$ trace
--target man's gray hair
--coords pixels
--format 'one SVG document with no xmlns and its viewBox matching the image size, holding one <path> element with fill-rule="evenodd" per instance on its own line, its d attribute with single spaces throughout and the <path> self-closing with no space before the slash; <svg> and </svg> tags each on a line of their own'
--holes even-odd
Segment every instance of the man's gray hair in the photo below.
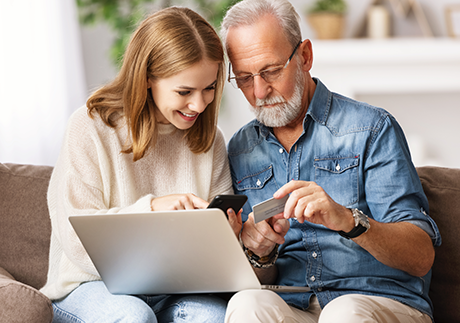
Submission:
<svg viewBox="0 0 460 323">
<path fill-rule="evenodd" d="M 243 0 L 228 10 L 223 20 L 220 33 L 224 46 L 228 47 L 226 41 L 228 31 L 230 27 L 249 26 L 256 23 L 260 18 L 268 14 L 274 16 L 278 21 L 283 31 L 291 45 L 295 47 L 302 38 L 300 27 L 300 17 L 290 2 L 286 0 Z"/>
</svg>

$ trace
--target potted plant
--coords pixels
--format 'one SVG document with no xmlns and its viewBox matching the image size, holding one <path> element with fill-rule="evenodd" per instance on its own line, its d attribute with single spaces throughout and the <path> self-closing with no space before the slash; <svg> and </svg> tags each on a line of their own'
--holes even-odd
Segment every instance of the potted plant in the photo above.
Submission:
<svg viewBox="0 0 460 323">
<path fill-rule="evenodd" d="M 317 0 L 312 7 L 308 10 L 307 19 L 315 32 L 318 39 L 337 39 L 342 37 L 345 23 L 345 15 L 347 7 L 345 0 Z"/>
</svg>

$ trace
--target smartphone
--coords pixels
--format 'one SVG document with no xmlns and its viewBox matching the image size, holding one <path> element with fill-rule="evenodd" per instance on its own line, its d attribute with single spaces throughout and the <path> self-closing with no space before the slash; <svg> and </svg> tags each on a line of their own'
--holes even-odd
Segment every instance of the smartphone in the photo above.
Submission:
<svg viewBox="0 0 460 323">
<path fill-rule="evenodd" d="M 237 213 L 240 212 L 239 211 L 243 206 L 247 200 L 247 196 L 245 195 L 217 195 L 211 202 L 208 207 L 209 208 L 218 208 L 222 210 L 228 218 L 227 212 L 228 208 L 232 208 L 236 214 Z"/>
</svg>

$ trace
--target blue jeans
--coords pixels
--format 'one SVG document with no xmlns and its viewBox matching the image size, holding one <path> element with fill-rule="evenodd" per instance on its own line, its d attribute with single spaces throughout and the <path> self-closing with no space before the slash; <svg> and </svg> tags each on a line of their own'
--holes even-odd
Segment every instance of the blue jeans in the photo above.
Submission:
<svg viewBox="0 0 460 323">
<path fill-rule="evenodd" d="M 188 295 L 160 295 L 148 296 L 114 295 L 109 292 L 103 282 L 96 281 L 82 284 L 65 298 L 61 300 L 53 302 L 54 318 L 52 323 L 72 322 L 76 323 L 109 322 L 143 323 L 182 322 L 224 322 L 225 313 L 227 304 L 224 300 L 218 297 L 206 294 Z"/>
</svg>

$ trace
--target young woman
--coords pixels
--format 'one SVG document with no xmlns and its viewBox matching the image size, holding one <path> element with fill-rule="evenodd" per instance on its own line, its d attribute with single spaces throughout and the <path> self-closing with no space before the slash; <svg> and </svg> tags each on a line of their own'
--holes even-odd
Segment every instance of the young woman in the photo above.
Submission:
<svg viewBox="0 0 460 323">
<path fill-rule="evenodd" d="M 87 102 L 87 106 L 76 111 L 70 119 L 63 147 L 50 182 L 48 198 L 52 227 L 48 281 L 41 291 L 53 301 L 54 322 L 169 322 L 223 322 L 226 305 L 220 298 L 208 295 L 165 295 L 143 296 L 115 295 L 109 293 L 68 221 L 68 215 L 141 212 L 163 210 L 205 208 L 215 195 L 233 193 L 223 135 L 217 127 L 217 115 L 224 82 L 224 55 L 220 39 L 214 30 L 200 15 L 187 8 L 172 7 L 157 12 L 143 21 L 133 35 L 124 56 L 122 68 L 115 80 L 95 92 Z M 242 226 L 234 212 L 228 212 L 235 233 Z"/>
</svg>

